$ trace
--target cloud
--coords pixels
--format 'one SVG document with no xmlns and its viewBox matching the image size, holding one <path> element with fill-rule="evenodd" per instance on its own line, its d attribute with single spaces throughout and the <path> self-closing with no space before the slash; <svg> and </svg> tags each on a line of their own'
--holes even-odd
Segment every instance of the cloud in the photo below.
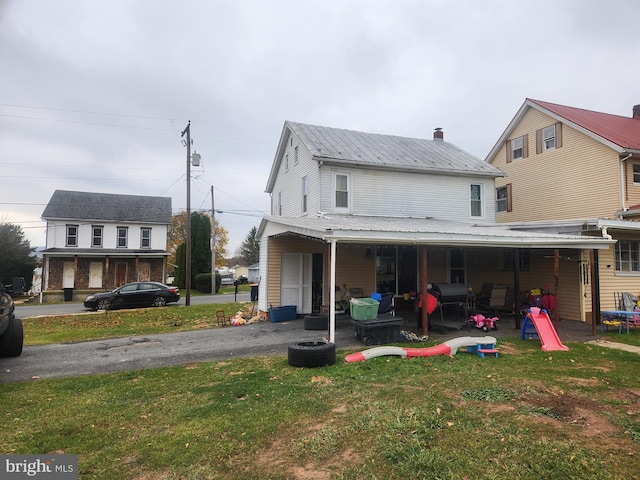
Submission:
<svg viewBox="0 0 640 480">
<path fill-rule="evenodd" d="M 186 153 L 180 134 L 190 119 L 195 150 L 202 155 L 203 166 L 193 170 L 191 206 L 197 209 L 211 209 L 210 189 L 214 186 L 217 218 L 229 232 L 231 255 L 270 205 L 264 190 L 284 120 L 429 139 L 435 127 L 443 127 L 446 140 L 483 159 L 527 97 L 628 116 L 637 102 L 638 52 L 632 37 L 640 10 L 635 0 L 614 0 L 605 4 L 591 0 L 538 1 L 352 0 L 251 0 L 237 1 L 69 0 L 17 0 L 0 3 L 0 69 L 11 74 L 0 76 L 0 163 L 11 179 L 3 193 L 0 209 L 23 225 L 34 245 L 44 244 L 44 228 L 39 215 L 55 189 L 171 196 L 175 212 L 186 207 Z"/>
</svg>

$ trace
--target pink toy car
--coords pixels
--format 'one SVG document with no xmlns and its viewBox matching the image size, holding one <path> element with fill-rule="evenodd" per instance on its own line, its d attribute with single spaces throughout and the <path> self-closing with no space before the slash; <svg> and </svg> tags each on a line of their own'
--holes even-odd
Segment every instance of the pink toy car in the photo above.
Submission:
<svg viewBox="0 0 640 480">
<path fill-rule="evenodd" d="M 485 332 L 488 332 L 490 330 L 498 330 L 498 326 L 496 322 L 498 322 L 500 318 L 496 317 L 488 318 L 481 314 L 477 314 L 470 317 L 469 322 L 474 324 L 475 327 L 481 329 Z"/>
</svg>

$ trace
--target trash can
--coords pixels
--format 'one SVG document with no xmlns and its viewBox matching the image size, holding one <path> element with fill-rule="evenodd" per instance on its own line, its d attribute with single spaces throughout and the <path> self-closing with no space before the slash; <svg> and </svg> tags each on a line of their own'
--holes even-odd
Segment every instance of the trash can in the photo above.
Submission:
<svg viewBox="0 0 640 480">
<path fill-rule="evenodd" d="M 257 284 L 252 284 L 251 283 L 250 288 L 251 301 L 254 302 L 258 300 L 258 289 L 259 285 Z"/>
<path fill-rule="evenodd" d="M 64 301 L 72 301 L 73 299 L 73 288 L 63 288 L 64 296 Z"/>
</svg>

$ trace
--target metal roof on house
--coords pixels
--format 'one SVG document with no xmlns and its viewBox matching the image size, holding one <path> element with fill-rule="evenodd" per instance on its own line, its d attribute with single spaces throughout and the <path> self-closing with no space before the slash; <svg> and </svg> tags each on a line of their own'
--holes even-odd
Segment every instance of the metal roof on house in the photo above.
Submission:
<svg viewBox="0 0 640 480">
<path fill-rule="evenodd" d="M 502 176 L 503 172 L 454 145 L 439 139 L 430 140 L 370 133 L 298 123 L 287 121 L 286 124 L 305 145 L 316 158 L 345 164 L 362 165 L 384 168 L 415 170 L 430 172 L 459 173 L 479 174 L 493 176 Z"/>
<path fill-rule="evenodd" d="M 97 193 L 57 190 L 53 194 L 42 215 L 44 220 L 80 220 L 141 223 L 152 224 L 171 224 L 171 197 L 159 197 Z"/>
<path fill-rule="evenodd" d="M 640 118 L 626 117 L 566 106 L 530 99 L 531 102 L 601 137 L 625 149 L 632 149 L 636 150 L 640 149 Z"/>
<path fill-rule="evenodd" d="M 495 178 L 505 176 L 504 172 L 454 145 L 441 139 L 430 140 L 371 133 L 285 121 L 279 144 L 272 167 L 266 191 L 270 192 L 275 180 L 290 131 L 312 154 L 316 160 L 337 165 L 363 167 L 367 168 L 449 175 L 465 175 Z"/>
<path fill-rule="evenodd" d="M 470 224 L 434 218 L 401 218 L 343 215 L 325 215 L 320 217 L 286 217 L 268 216 L 264 217 L 258 231 L 260 235 L 270 226 L 269 235 L 289 234 L 290 233 L 322 240 L 356 243 L 370 242 L 425 245 L 533 248 L 564 248 L 607 249 L 614 241 L 604 238 L 552 233 L 516 230 L 497 224 Z"/>
<path fill-rule="evenodd" d="M 529 108 L 534 108 L 546 114 L 560 122 L 564 123 L 615 150 L 619 153 L 640 153 L 640 117 L 626 117 L 598 112 L 531 99 L 527 98 L 485 159 L 488 163 L 494 158 L 498 151 L 511 134 Z"/>
</svg>

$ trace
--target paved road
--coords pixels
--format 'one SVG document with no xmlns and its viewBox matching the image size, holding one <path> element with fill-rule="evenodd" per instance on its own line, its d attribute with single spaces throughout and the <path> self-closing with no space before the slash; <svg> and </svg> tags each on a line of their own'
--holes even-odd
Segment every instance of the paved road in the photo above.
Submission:
<svg viewBox="0 0 640 480">
<path fill-rule="evenodd" d="M 277 355 L 287 356 L 289 344 L 304 341 L 320 340 L 328 333 L 324 331 L 305 330 L 303 318 L 291 321 L 276 323 L 264 322 L 248 325 L 166 334 L 139 336 L 108 340 L 38 346 L 26 346 L 21 356 L 13 358 L 0 358 L 0 383 L 24 382 L 39 379 L 88 375 L 185 364 L 234 358 Z M 355 338 L 355 330 L 348 320 L 340 320 L 336 330 L 336 347 L 343 348 L 362 346 Z"/>
<path fill-rule="evenodd" d="M 81 302 L 68 302 L 57 304 L 16 304 L 16 313 L 17 317 L 22 319 L 34 316 L 45 315 L 55 315 L 81 313 L 87 311 Z M 250 293 L 239 293 L 236 295 L 231 293 L 220 295 L 205 295 L 191 296 L 190 301 L 192 305 L 239 302 L 250 302 Z M 184 294 L 179 302 L 170 304 L 168 306 L 185 305 Z"/>
</svg>

